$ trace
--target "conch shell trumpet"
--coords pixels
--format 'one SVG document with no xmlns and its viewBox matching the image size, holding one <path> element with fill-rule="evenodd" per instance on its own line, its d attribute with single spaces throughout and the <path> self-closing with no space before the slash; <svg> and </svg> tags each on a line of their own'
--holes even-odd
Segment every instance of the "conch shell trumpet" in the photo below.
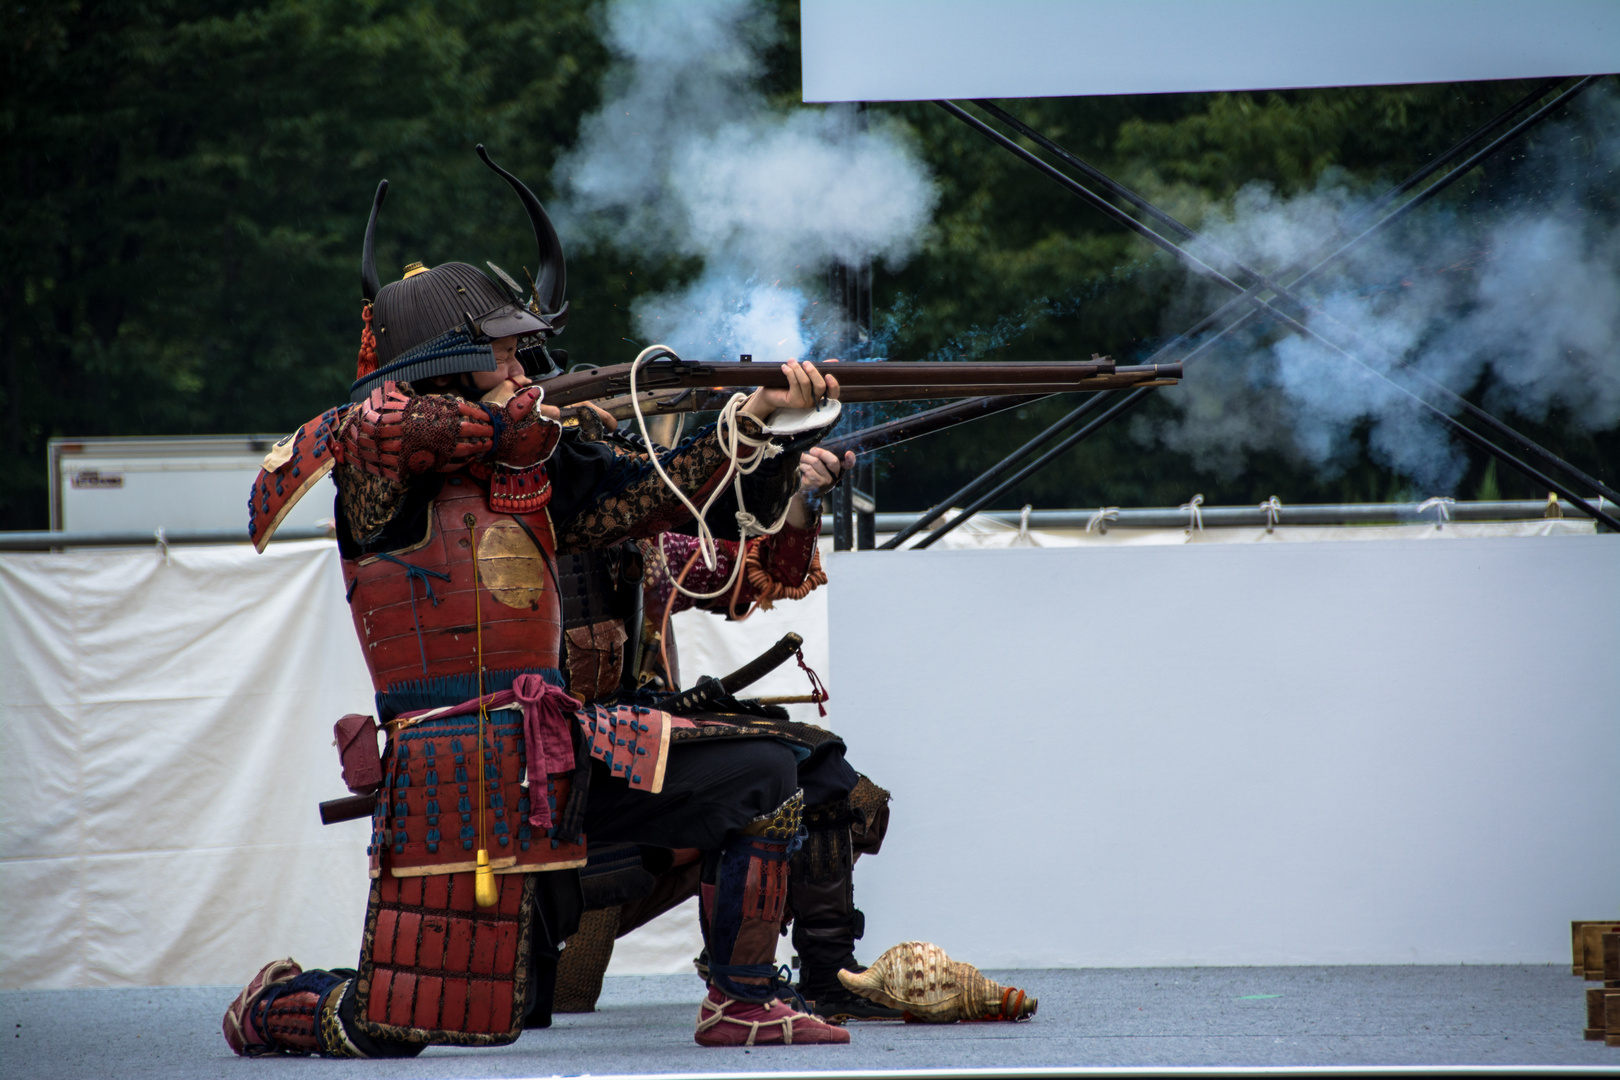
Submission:
<svg viewBox="0 0 1620 1080">
<path fill-rule="evenodd" d="M 1039 1001 L 1016 988 L 1004 987 L 986 977 L 970 964 L 954 961 L 937 945 L 911 940 L 887 950 L 864 972 L 839 971 L 838 978 L 847 989 L 883 1006 L 903 1011 L 907 1019 L 933 1023 L 948 1023 L 958 1021 L 1019 1020 L 1034 1016 Z"/>
</svg>

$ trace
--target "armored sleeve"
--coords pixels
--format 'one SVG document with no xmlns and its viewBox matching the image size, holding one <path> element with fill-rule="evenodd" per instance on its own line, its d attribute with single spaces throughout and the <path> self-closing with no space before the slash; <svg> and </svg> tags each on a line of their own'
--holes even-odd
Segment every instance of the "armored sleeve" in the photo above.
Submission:
<svg viewBox="0 0 1620 1080">
<path fill-rule="evenodd" d="M 334 454 L 341 513 L 356 540 L 363 542 L 393 520 L 413 487 L 436 474 L 456 471 L 480 459 L 522 469 L 544 459 L 556 441 L 559 429 L 533 409 L 520 418 L 511 418 L 507 407 L 468 401 L 453 395 L 416 394 L 408 383 L 385 383 L 364 400 L 352 406 L 341 422 Z"/>
<path fill-rule="evenodd" d="M 644 607 L 656 619 L 661 620 L 667 604 L 673 614 L 698 606 L 723 612 L 731 594 L 701 603 L 674 588 L 678 577 L 684 587 L 693 592 L 704 593 L 717 591 L 731 580 L 740 544 L 734 541 L 721 540 L 716 543 L 716 565 L 711 571 L 699 556 L 699 543 L 695 538 L 672 532 L 657 537 L 649 545 L 652 549 L 644 579 Z M 752 602 L 752 595 L 744 582 L 744 605 Z"/>
<path fill-rule="evenodd" d="M 796 588 L 805 584 L 813 569 L 819 573 L 819 561 L 817 543 L 820 532 L 819 516 L 815 516 L 807 528 L 799 529 L 787 524 L 775 534 L 759 541 L 759 566 L 770 581 L 787 588 Z"/>
<path fill-rule="evenodd" d="M 697 539 L 669 532 L 654 541 L 655 553 L 649 560 L 645 587 L 647 608 L 659 618 L 673 595 L 672 613 L 696 607 L 732 618 L 741 618 L 756 604 L 768 611 L 778 599 L 800 599 L 827 581 L 816 549 L 820 523 L 801 529 L 786 524 L 776 533 L 750 542 L 746 554 L 740 555 L 738 542 L 721 540 L 716 545 L 716 565 L 711 571 L 698 556 Z M 694 593 L 716 592 L 731 582 L 739 556 L 744 564 L 736 582 L 724 595 L 699 601 L 675 590 L 674 581 L 685 572 L 682 584 Z"/>
</svg>

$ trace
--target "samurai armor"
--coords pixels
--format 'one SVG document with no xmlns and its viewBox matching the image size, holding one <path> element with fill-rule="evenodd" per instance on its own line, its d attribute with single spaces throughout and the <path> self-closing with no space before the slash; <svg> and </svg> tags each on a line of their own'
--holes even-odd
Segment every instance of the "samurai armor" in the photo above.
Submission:
<svg viewBox="0 0 1620 1080">
<path fill-rule="evenodd" d="M 274 532 L 299 500 L 335 466 L 339 452 L 336 437 L 340 423 L 347 412 L 346 408 L 331 408 L 274 444 L 263 460 L 249 497 L 249 538 L 261 554 Z"/>
<path fill-rule="evenodd" d="M 841 969 L 858 967 L 853 944 L 864 932 L 864 916 L 855 906 L 853 892 L 853 850 L 850 831 L 853 818 L 848 798 L 831 804 L 809 808 L 805 814 L 806 840 L 792 858 L 788 898 L 793 920 L 792 938 L 801 971 L 800 993 L 811 999 L 841 988 L 836 975 Z"/>
<path fill-rule="evenodd" d="M 690 729 L 694 726 L 688 721 L 648 707 L 629 705 L 614 706 L 587 705 L 578 712 L 580 724 L 588 742 L 590 755 L 607 765 L 614 776 L 626 780 L 632 788 L 656 794 L 661 791 L 671 737 L 675 728 Z"/>
<path fill-rule="evenodd" d="M 704 882 L 700 889 L 701 922 L 709 960 L 710 984 L 731 999 L 766 1002 L 775 994 L 780 981 L 774 961 L 776 941 L 782 925 L 787 896 L 788 862 L 802 826 L 803 793 L 798 793 L 730 839 L 715 860 L 713 880 Z"/>
<path fill-rule="evenodd" d="M 275 1053 L 302 1056 L 315 1053 L 331 1056 L 350 1056 L 347 1045 L 332 1049 L 323 1035 L 321 1015 L 332 1009 L 346 985 L 343 973 L 314 969 L 305 972 L 291 957 L 266 964 L 241 992 L 226 1011 L 222 1026 L 227 1044 L 240 1056 L 259 1056 Z"/>
<path fill-rule="evenodd" d="M 483 664 L 487 670 L 556 667 L 561 635 L 558 599 L 553 579 L 554 541 L 549 519 L 544 510 L 518 521 L 489 509 L 483 490 L 466 477 L 450 476 L 429 509 L 427 535 L 413 546 L 390 553 L 344 560 L 344 575 L 349 587 L 351 611 L 375 688 L 381 692 L 407 681 L 476 671 L 481 606 Z M 486 594 L 480 606 L 475 595 L 475 576 Z"/>
<path fill-rule="evenodd" d="M 584 701 L 609 695 L 617 691 L 626 678 L 626 649 L 633 623 L 638 623 L 643 565 L 640 550 L 633 541 L 602 550 L 591 550 L 558 557 L 557 570 L 566 642 L 565 659 L 570 690 Z"/>
<path fill-rule="evenodd" d="M 383 775 L 377 743 L 378 730 L 374 717 L 362 714 L 347 714 L 334 725 L 334 737 L 339 753 L 345 785 L 355 794 L 371 794 L 381 786 Z"/>
<path fill-rule="evenodd" d="M 704 1046 L 734 1046 L 848 1043 L 848 1033 L 777 1000 L 778 994 L 792 995 L 773 959 L 785 908 L 789 859 L 802 834 L 803 792 L 797 792 L 784 803 L 731 837 L 713 862 L 713 880 L 700 886 L 700 914 L 708 959 L 709 993 L 700 1004 L 695 1040 Z"/>
<path fill-rule="evenodd" d="M 623 679 L 625 646 L 628 639 L 624 622 L 619 620 L 606 620 L 586 626 L 567 627 L 566 632 L 566 668 L 570 690 L 579 698 L 588 700 L 607 696 L 618 690 Z"/>
<path fill-rule="evenodd" d="M 498 899 L 494 908 L 478 908 L 474 900 L 475 874 L 466 872 L 407 878 L 381 877 L 372 883 L 355 992 L 354 1025 L 367 1036 L 419 1044 L 481 1046 L 508 1044 L 520 1036 L 531 1003 L 528 998 L 536 882 L 531 874 L 496 876 Z"/>
<path fill-rule="evenodd" d="M 581 918 L 579 930 L 571 937 L 558 962 L 553 1011 L 559 1013 L 586 1013 L 594 1011 L 602 988 L 604 974 L 610 960 L 619 926 L 619 908 L 615 906 L 586 912 Z"/>
<path fill-rule="evenodd" d="M 851 835 L 855 860 L 862 856 L 879 854 L 889 822 L 891 793 L 877 785 L 863 774 L 858 774 L 858 780 L 849 797 L 852 815 Z"/>
<path fill-rule="evenodd" d="M 485 338 L 497 338 L 513 334 L 530 334 L 546 330 L 545 322 L 520 307 L 480 270 L 469 264 L 451 261 L 432 268 L 414 267 L 403 280 L 382 287 L 374 299 L 373 331 L 376 336 L 378 364 L 387 365 L 440 334 L 470 320 Z M 494 370 L 492 358 L 488 367 L 466 366 L 454 370 Z M 406 380 L 421 374 L 400 374 L 394 377 Z"/>
<path fill-rule="evenodd" d="M 567 842 L 559 837 L 556 823 L 568 800 L 572 780 L 565 775 L 526 778 L 522 714 L 509 708 L 488 713 L 480 754 L 477 716 L 438 717 L 393 733 L 386 776 L 374 813 L 372 838 L 368 848 L 373 876 L 400 878 L 474 870 L 480 832 L 475 818 L 479 801 L 476 786 L 481 765 L 485 785 L 483 834 L 496 875 L 583 866 L 585 859 L 585 841 Z M 545 830 L 530 823 L 530 802 L 543 787 L 554 824 Z"/>
</svg>

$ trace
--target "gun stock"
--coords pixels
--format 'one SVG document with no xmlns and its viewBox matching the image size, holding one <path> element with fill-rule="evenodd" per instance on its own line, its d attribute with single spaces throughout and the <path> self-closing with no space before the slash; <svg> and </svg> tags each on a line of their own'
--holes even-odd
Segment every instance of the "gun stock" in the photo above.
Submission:
<svg viewBox="0 0 1620 1080">
<path fill-rule="evenodd" d="M 322 823 L 328 825 L 372 816 L 378 796 L 374 793 L 366 795 L 356 795 L 320 802 L 319 809 Z"/>
</svg>

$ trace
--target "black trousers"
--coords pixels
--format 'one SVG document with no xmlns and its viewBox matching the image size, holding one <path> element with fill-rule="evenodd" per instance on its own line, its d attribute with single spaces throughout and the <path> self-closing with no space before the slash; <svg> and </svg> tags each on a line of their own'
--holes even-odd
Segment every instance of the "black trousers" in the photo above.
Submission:
<svg viewBox="0 0 1620 1080">
<path fill-rule="evenodd" d="M 841 745 L 821 746 L 801 767 L 792 749 L 770 738 L 747 738 L 679 741 L 671 745 L 662 789 L 657 795 L 631 789 L 625 780 L 612 776 L 605 765 L 593 760 L 591 783 L 586 807 L 585 830 L 590 844 L 629 842 L 659 847 L 719 850 L 728 834 L 781 805 L 797 789 L 803 787 L 807 806 L 830 802 L 846 796 L 856 783 L 857 775 L 844 759 Z"/>
<path fill-rule="evenodd" d="M 712 853 L 734 831 L 782 805 L 800 785 L 793 751 L 769 738 L 717 738 L 713 740 L 685 740 L 670 746 L 661 793 L 640 792 L 609 772 L 601 761 L 591 761 L 591 791 L 585 806 L 585 836 L 591 844 L 647 844 L 656 847 L 696 847 Z"/>
</svg>

